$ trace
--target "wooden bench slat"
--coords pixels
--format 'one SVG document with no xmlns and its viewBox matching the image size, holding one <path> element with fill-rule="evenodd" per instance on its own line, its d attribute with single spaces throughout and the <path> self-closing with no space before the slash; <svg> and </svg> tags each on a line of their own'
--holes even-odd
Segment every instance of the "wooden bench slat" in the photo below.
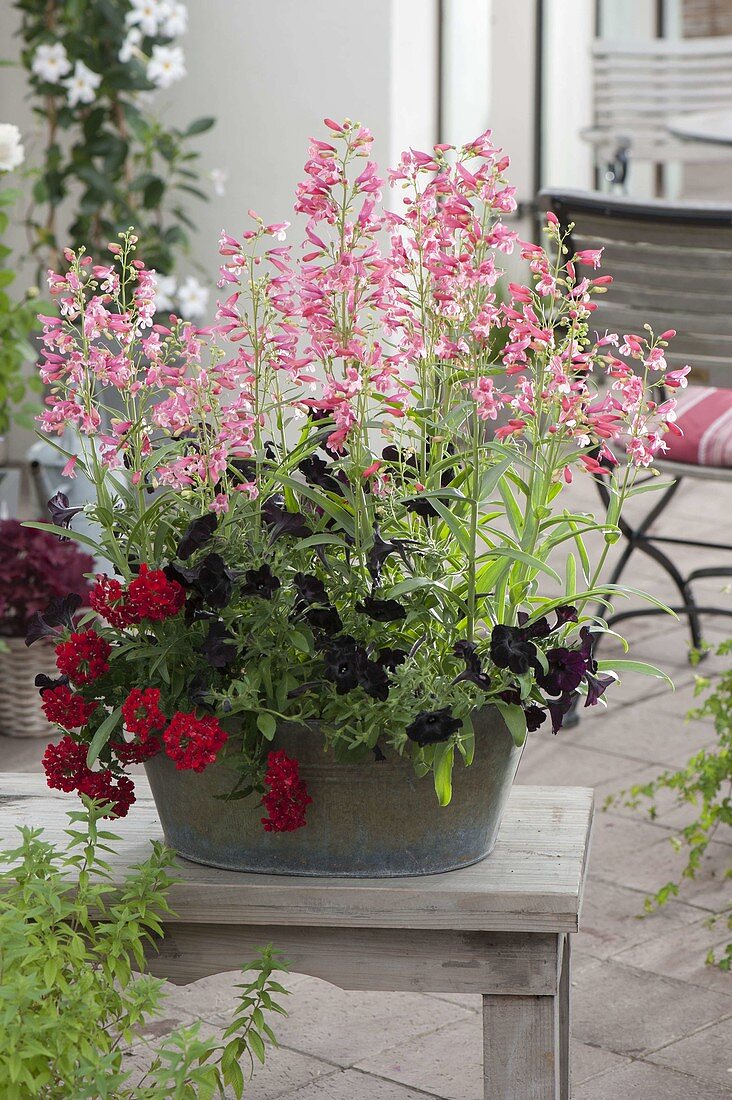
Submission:
<svg viewBox="0 0 732 1100">
<path fill-rule="evenodd" d="M 179 922 L 186 923 L 445 929 L 471 931 L 514 931 L 569 932 L 578 930 L 587 846 L 593 811 L 593 791 L 583 788 L 517 786 L 513 788 L 496 847 L 489 858 L 463 870 L 420 878 L 378 879 L 330 879 L 233 873 L 178 860 L 175 873 L 182 879 L 171 889 L 169 900 Z M 3 774 L 0 778 L 0 848 L 15 845 L 16 825 L 43 826 L 48 840 L 60 840 L 67 825 L 67 811 L 76 806 L 76 797 L 47 789 L 44 776 Z M 137 800 L 128 818 L 113 822 L 112 829 L 122 838 L 110 860 L 116 880 L 131 865 L 147 857 L 149 842 L 162 834 L 147 782 L 141 777 L 136 778 Z"/>
</svg>

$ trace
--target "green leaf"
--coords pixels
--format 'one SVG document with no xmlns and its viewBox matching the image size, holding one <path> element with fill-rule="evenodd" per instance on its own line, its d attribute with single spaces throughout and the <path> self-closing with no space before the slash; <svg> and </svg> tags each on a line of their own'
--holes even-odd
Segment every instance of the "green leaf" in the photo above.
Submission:
<svg viewBox="0 0 732 1100">
<path fill-rule="evenodd" d="M 277 723 L 275 717 L 269 712 L 263 711 L 258 713 L 256 721 L 257 727 L 266 739 L 270 741 L 274 738 L 277 727 Z"/>
<path fill-rule="evenodd" d="M 646 662 L 626 659 L 609 659 L 598 661 L 598 670 L 621 673 L 626 671 L 664 680 L 674 691 L 676 686 L 666 673 L 654 666 Z"/>
<path fill-rule="evenodd" d="M 527 733 L 527 727 L 525 714 L 523 708 L 516 704 L 509 704 L 496 699 L 495 704 L 501 713 L 503 718 L 516 746 L 522 746 L 525 741 Z"/>
<path fill-rule="evenodd" d="M 121 717 L 121 707 L 115 709 L 106 717 L 97 730 L 90 744 L 87 755 L 87 766 L 91 768 L 96 761 L 100 752 L 109 740 Z"/>
<path fill-rule="evenodd" d="M 452 796 L 452 774 L 454 759 L 454 742 L 450 742 L 436 745 L 433 764 L 435 789 L 440 806 L 446 806 L 450 803 Z"/>
<path fill-rule="evenodd" d="M 216 120 L 212 117 L 201 117 L 191 123 L 183 133 L 183 137 L 188 137 L 203 133 L 211 129 L 215 124 Z"/>
</svg>

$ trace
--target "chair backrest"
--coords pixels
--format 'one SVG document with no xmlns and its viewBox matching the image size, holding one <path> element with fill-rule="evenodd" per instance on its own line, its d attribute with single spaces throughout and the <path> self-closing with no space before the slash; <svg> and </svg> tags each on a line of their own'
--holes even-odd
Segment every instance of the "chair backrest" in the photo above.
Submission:
<svg viewBox="0 0 732 1100">
<path fill-rule="evenodd" d="M 732 388 L 732 206 L 673 204 L 658 200 L 636 201 L 628 198 L 592 193 L 545 189 L 538 198 L 541 206 L 554 212 L 564 227 L 574 224 L 569 245 L 574 250 L 603 247 L 602 272 L 614 276 L 607 293 L 596 298 L 595 328 L 600 332 L 642 333 L 643 323 L 649 323 L 656 334 L 674 327 L 678 332 L 669 349 L 669 361 L 675 366 L 692 365 L 691 383 Z"/>
<path fill-rule="evenodd" d="M 708 160 L 720 155 L 730 157 L 730 152 L 676 139 L 667 131 L 667 122 L 672 117 L 692 112 L 732 109 L 732 35 L 682 40 L 659 39 L 643 42 L 614 42 L 595 40 L 592 46 L 593 62 L 593 128 L 588 134 L 596 144 L 607 149 L 617 146 L 621 138 L 627 138 L 633 159 L 668 160 Z"/>
</svg>

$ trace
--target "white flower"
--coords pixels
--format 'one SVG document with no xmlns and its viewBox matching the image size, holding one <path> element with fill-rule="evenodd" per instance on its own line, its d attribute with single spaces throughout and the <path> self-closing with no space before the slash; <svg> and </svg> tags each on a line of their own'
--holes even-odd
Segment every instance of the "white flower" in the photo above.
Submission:
<svg viewBox="0 0 732 1100">
<path fill-rule="evenodd" d="M 181 314 L 186 321 L 202 317 L 205 313 L 209 297 L 209 291 L 193 277 L 189 276 L 181 285 L 178 290 L 178 301 Z"/>
<path fill-rule="evenodd" d="M 171 38 L 176 37 L 185 33 L 188 25 L 188 12 L 185 4 L 177 0 L 168 0 L 162 4 L 163 12 L 163 16 L 160 29 L 161 33 L 166 36 Z"/>
<path fill-rule="evenodd" d="M 63 81 L 68 90 L 68 102 L 71 107 L 75 106 L 79 103 L 93 103 L 96 97 L 95 92 L 101 81 L 101 76 L 88 68 L 83 61 L 77 59 L 72 76 Z"/>
<path fill-rule="evenodd" d="M 24 159 L 24 150 L 21 140 L 20 130 L 16 125 L 7 123 L 0 123 L 0 171 L 10 171 L 20 166 Z"/>
<path fill-rule="evenodd" d="M 45 43 L 39 45 L 34 55 L 31 67 L 33 73 L 47 83 L 56 84 L 72 69 L 64 46 L 60 43 L 49 44 Z"/>
<path fill-rule="evenodd" d="M 183 78 L 186 74 L 183 51 L 181 47 L 171 46 L 154 45 L 152 51 L 152 57 L 147 66 L 147 78 L 159 88 L 168 88 L 175 82 Z"/>
<path fill-rule="evenodd" d="M 137 27 L 131 26 L 128 31 L 118 54 L 118 58 L 121 63 L 126 64 L 130 62 L 139 48 L 141 44 L 143 36 L 142 31 Z"/>
<path fill-rule="evenodd" d="M 145 36 L 153 37 L 157 35 L 159 24 L 165 16 L 164 5 L 160 0 L 131 0 L 132 8 L 126 15 L 125 20 L 128 26 L 138 25 Z"/>
<path fill-rule="evenodd" d="M 214 194 L 218 197 L 224 197 L 226 190 L 226 184 L 228 177 L 228 172 L 221 169 L 215 168 L 210 170 L 209 176 Z"/>
<path fill-rule="evenodd" d="M 167 312 L 173 310 L 177 284 L 174 276 L 170 276 L 160 275 L 156 273 L 155 276 L 156 284 L 155 305 L 156 311 Z"/>
</svg>

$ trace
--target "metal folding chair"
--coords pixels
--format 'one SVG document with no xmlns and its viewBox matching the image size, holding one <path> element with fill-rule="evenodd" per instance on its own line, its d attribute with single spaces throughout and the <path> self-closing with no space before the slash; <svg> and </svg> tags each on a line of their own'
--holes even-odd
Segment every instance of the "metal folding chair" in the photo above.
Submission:
<svg viewBox="0 0 732 1100">
<path fill-rule="evenodd" d="M 674 545 L 732 552 L 732 515 L 720 522 L 731 542 L 706 542 L 698 539 L 655 535 L 653 527 L 686 478 L 732 481 L 732 207 L 673 204 L 655 200 L 639 202 L 623 197 L 549 189 L 539 195 L 540 206 L 553 210 L 564 227 L 573 226 L 568 244 L 571 250 L 604 247 L 603 267 L 615 280 L 608 294 L 596 299 L 595 328 L 601 333 L 642 333 L 643 323 L 650 323 L 657 334 L 673 327 L 678 333 L 670 345 L 666 359 L 676 368 L 691 364 L 690 387 L 679 392 L 678 422 L 685 436 L 666 436 L 669 451 L 655 466 L 675 480 L 655 500 L 651 510 L 635 527 L 623 515 L 618 522 L 626 543 L 609 580 L 617 583 L 636 550 L 650 557 L 669 575 L 682 600 L 673 610 L 687 617 L 693 648 L 702 649 L 701 614 L 732 615 L 732 609 L 697 605 L 692 588 L 695 580 L 712 577 L 732 577 L 732 565 L 695 569 L 685 575 L 670 556 Z M 653 607 L 619 612 L 611 617 L 611 622 L 661 613 Z M 598 491 L 607 505 L 607 487 L 597 478 Z"/>
<path fill-rule="evenodd" d="M 732 35 L 684 39 L 659 38 L 646 41 L 610 41 L 597 38 L 592 45 L 592 87 L 593 123 L 582 134 L 593 145 L 597 187 L 604 180 L 624 189 L 633 163 L 639 161 L 657 166 L 659 191 L 663 193 L 663 167 L 669 163 L 705 162 L 731 159 L 730 148 L 681 141 L 668 131 L 668 120 L 687 113 L 715 110 L 732 110 Z"/>
</svg>

